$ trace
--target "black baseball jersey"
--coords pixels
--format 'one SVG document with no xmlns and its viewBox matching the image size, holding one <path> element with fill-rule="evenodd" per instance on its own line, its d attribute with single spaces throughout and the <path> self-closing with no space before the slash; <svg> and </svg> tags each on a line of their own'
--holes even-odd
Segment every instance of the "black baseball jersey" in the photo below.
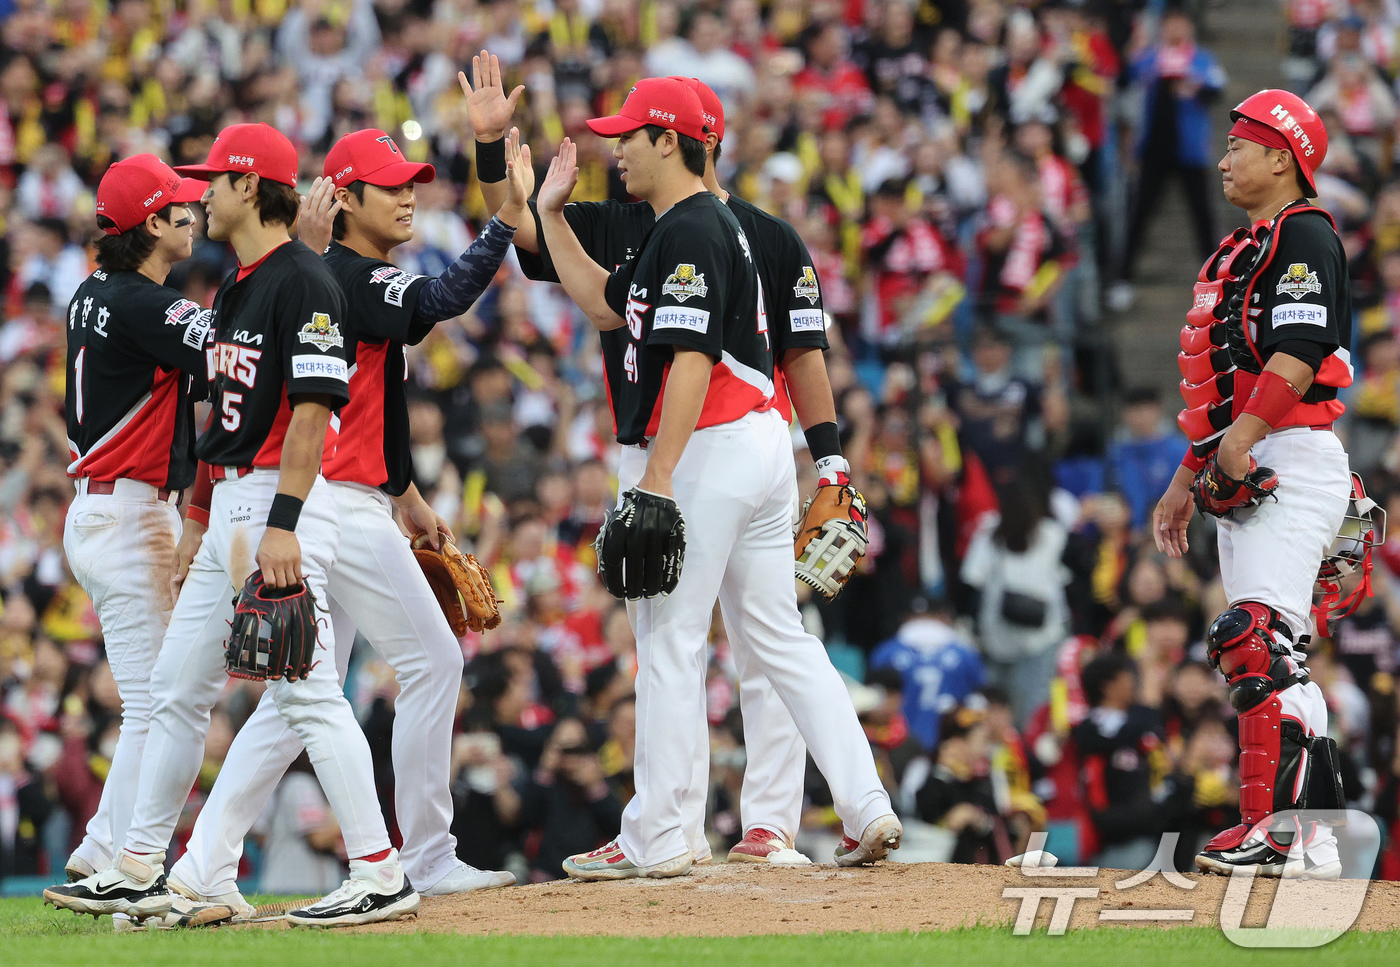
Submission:
<svg viewBox="0 0 1400 967">
<path fill-rule="evenodd" d="M 789 349 L 814 347 L 825 350 L 829 347 L 824 324 L 824 311 L 819 284 L 810 255 L 796 229 L 788 223 L 769 214 L 731 193 L 727 204 L 751 244 L 761 282 L 774 351 L 778 359 Z"/>
<path fill-rule="evenodd" d="M 728 206 L 750 241 L 763 290 L 773 352 L 778 360 L 787 349 L 807 347 L 828 348 L 819 283 L 804 242 L 792 226 L 730 193 Z M 637 253 L 655 221 L 653 208 L 646 202 L 624 203 L 611 200 L 602 202 L 572 203 L 565 207 L 564 214 L 587 255 L 612 272 Z M 600 333 L 609 393 L 625 375 L 623 358 L 629 339 L 624 328 Z M 559 282 L 532 202 L 539 255 L 516 249 L 520 264 L 527 277 L 537 280 Z M 777 397 L 785 416 L 789 416 L 785 390 L 779 372 Z"/>
<path fill-rule="evenodd" d="M 1270 258 L 1251 288 L 1248 321 L 1251 338 L 1266 364 L 1274 351 L 1294 349 L 1290 355 L 1309 357 L 1314 364 L 1351 345 L 1352 312 L 1346 255 L 1339 237 L 1325 213 L 1315 210 L 1301 210 L 1280 220 Z"/>
<path fill-rule="evenodd" d="M 323 472 L 327 479 L 344 480 L 385 488 L 392 495 L 402 494 L 411 482 L 412 468 L 409 440 L 408 411 L 404 385 L 407 373 L 404 346 L 422 341 L 433 325 L 414 319 L 418 295 L 432 279 L 407 273 L 382 260 L 363 256 L 334 241 L 323 258 L 345 294 L 347 305 L 347 357 L 350 361 L 350 401 L 341 411 L 334 445 L 323 459 Z"/>
<path fill-rule="evenodd" d="M 322 258 L 296 239 L 276 248 L 244 275 L 236 272 L 225 279 L 214 300 L 215 325 L 211 423 L 196 445 L 199 458 L 212 465 L 244 467 L 277 467 L 290 415 L 289 394 L 327 395 L 337 409 L 348 400 L 348 369 L 345 344 L 346 298 Z"/>
<path fill-rule="evenodd" d="M 208 367 L 205 345 L 211 331 L 212 312 L 137 272 L 94 272 L 80 285 L 68 307 L 66 413 L 70 457 L 69 476 L 104 481 L 133 478 L 160 488 L 183 489 L 193 484 L 195 473 L 193 403 L 207 395 Z"/>
<path fill-rule="evenodd" d="M 714 195 L 704 190 L 675 204 L 656 222 L 635 258 L 615 270 L 607 284 L 607 302 L 626 323 L 618 332 L 626 334 L 621 378 L 609 388 L 620 443 L 636 444 L 657 432 L 662 392 L 675 348 L 699 350 L 714 358 L 715 364 L 697 428 L 722 424 L 774 405 L 773 357 L 752 248 L 732 212 Z"/>
</svg>

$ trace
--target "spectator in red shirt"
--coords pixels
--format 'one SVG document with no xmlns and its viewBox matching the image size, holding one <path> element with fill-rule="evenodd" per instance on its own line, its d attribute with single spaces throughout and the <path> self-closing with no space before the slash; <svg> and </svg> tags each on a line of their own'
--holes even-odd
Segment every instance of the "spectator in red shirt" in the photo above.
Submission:
<svg viewBox="0 0 1400 967">
<path fill-rule="evenodd" d="M 837 22 L 812 24 L 802 35 L 801 43 L 806 59 L 806 67 L 793 78 L 794 87 L 797 92 L 819 91 L 826 96 L 824 107 L 828 124 L 844 124 L 856 115 L 868 113 L 873 105 L 873 96 L 865 75 L 847 56 L 847 38 L 845 28 Z"/>
</svg>

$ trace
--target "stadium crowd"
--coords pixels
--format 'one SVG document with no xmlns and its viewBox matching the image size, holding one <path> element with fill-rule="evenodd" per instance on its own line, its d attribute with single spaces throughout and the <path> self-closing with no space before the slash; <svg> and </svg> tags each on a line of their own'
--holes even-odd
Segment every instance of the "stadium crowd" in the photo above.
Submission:
<svg viewBox="0 0 1400 967">
<path fill-rule="evenodd" d="M 414 240 L 396 252 L 405 270 L 436 276 L 464 249 L 488 216 L 474 177 L 473 128 L 455 73 L 484 46 L 526 90 L 515 120 L 542 165 L 565 135 L 580 143 L 579 201 L 626 197 L 609 151 L 582 121 L 614 110 L 638 76 L 695 75 L 720 93 L 727 115 L 720 181 L 799 228 L 812 254 L 832 326 L 828 361 L 846 452 L 871 511 L 871 552 L 837 601 L 807 600 L 804 615 L 842 671 L 909 834 L 898 858 L 998 863 L 1044 828 L 1062 861 L 1142 868 L 1165 831 L 1178 832 L 1181 868 L 1207 836 L 1237 821 L 1236 727 L 1221 678 L 1203 663 L 1203 628 L 1223 607 L 1209 522 L 1196 523 L 1188 559 L 1168 562 L 1143 529 L 1183 450 L 1172 395 L 1125 380 L 1099 307 L 1131 304 L 1135 260 L 1167 178 L 1181 182 L 1202 252 L 1216 244 L 1214 163 L 1221 136 L 1209 126 L 1226 78 L 1187 14 L 1155 0 L 302 0 L 0 0 L 0 775 L 0 877 L 55 877 L 96 804 L 114 742 L 120 707 L 93 611 L 66 567 L 61 541 L 70 497 L 63 415 L 63 322 L 70 294 L 92 268 L 93 188 L 111 160 L 151 150 L 179 163 L 202 160 L 221 126 L 267 120 L 298 142 L 306 185 L 339 135 L 371 125 L 393 133 L 410 158 L 436 164 L 438 180 L 418 187 Z M 527 281 L 512 256 L 478 305 L 410 350 L 413 461 L 419 488 L 493 574 L 507 617 L 498 631 L 468 637 L 453 766 L 459 855 L 471 864 L 540 879 L 560 877 L 559 860 L 612 838 L 631 789 L 636 648 L 623 608 L 594 579 L 591 541 L 614 498 L 614 443 L 592 328 L 557 286 Z M 1389 181 L 1397 128 L 1400 7 L 1394 0 L 1284 0 L 1287 82 L 1323 110 L 1333 140 L 1318 185 L 1351 254 L 1361 359 L 1345 429 L 1353 460 L 1383 504 L 1400 508 L 1400 185 Z M 1314 651 L 1310 667 L 1328 696 L 1350 799 L 1389 826 L 1400 818 L 1400 719 L 1394 677 L 1400 649 L 1400 537 L 1379 554 L 1376 596 Z M 339 832 L 309 769 L 293 770 L 259 824 L 244 870 L 266 892 L 319 892 L 340 882 Z M 716 615 L 708 692 L 712 756 L 711 837 L 718 852 L 742 836 L 737 799 L 745 758 L 726 631 Z M 362 641 L 347 686 L 375 752 L 385 817 L 392 816 L 393 675 Z M 234 733 L 256 704 L 256 685 L 229 684 L 180 833 L 187 832 Z M 170 282 L 205 306 L 234 261 L 225 247 L 202 240 Z M 798 848 L 824 862 L 841 829 L 814 768 Z M 1400 850 L 1386 849 L 1378 873 L 1400 878 Z"/>
</svg>

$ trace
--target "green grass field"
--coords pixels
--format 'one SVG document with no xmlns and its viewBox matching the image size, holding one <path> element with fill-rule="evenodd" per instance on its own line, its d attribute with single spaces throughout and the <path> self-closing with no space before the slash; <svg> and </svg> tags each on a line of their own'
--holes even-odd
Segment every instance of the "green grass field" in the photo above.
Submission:
<svg viewBox="0 0 1400 967">
<path fill-rule="evenodd" d="M 0 899 L 0 963 L 10 967 L 224 967 L 316 967 L 323 964 L 344 967 L 357 963 L 510 967 L 540 967 L 557 964 L 572 967 L 714 967 L 768 967 L 837 964 L 853 966 L 932 964 L 1034 967 L 1150 967 L 1156 965 L 1260 964 L 1277 967 L 1320 963 L 1370 965 L 1395 962 L 1400 953 L 1400 933 L 1352 933 L 1318 950 L 1245 950 L 1232 946 L 1215 928 L 1098 928 L 1049 938 L 1040 930 L 1030 937 L 1013 937 L 1006 928 L 977 927 L 944 933 L 842 934 L 737 938 L 557 938 L 440 934 L 372 935 L 350 931 L 308 931 L 239 929 L 115 935 L 109 917 L 96 921 L 55 912 L 36 899 Z"/>
</svg>

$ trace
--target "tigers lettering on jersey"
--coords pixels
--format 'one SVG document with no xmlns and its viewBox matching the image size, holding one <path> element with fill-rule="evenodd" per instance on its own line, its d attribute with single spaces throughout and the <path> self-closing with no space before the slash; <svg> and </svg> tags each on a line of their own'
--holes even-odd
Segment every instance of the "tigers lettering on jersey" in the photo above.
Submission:
<svg viewBox="0 0 1400 967">
<path fill-rule="evenodd" d="M 274 467 L 280 464 L 282 445 L 291 417 L 290 397 L 301 395 L 326 399 L 334 409 L 348 400 L 348 374 L 344 331 L 345 297 L 319 256 L 296 240 L 277 247 L 243 279 L 230 274 L 215 297 L 215 344 L 212 354 L 214 419 L 196 446 L 200 458 L 214 465 L 242 467 Z"/>
</svg>

